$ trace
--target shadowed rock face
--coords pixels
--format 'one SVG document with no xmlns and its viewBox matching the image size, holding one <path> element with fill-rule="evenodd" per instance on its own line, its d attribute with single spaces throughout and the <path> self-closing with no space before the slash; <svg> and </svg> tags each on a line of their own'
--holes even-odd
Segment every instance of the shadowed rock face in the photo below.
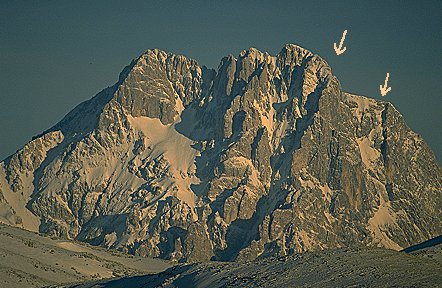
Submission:
<svg viewBox="0 0 442 288">
<path fill-rule="evenodd" d="M 222 59 L 217 71 L 201 67 L 194 60 L 157 50 L 149 50 L 124 69 L 117 83 L 76 107 L 59 123 L 33 140 L 0 164 L 0 219 L 4 222 L 48 234 L 71 238 L 136 254 L 180 261 L 252 259 L 262 255 L 284 255 L 310 250 L 357 245 L 380 246 L 398 250 L 441 234 L 442 170 L 433 154 L 420 136 L 410 130 L 397 110 L 389 103 L 345 93 L 327 63 L 318 56 L 296 45 L 286 45 L 277 56 L 272 56 L 252 48 L 241 53 L 237 59 L 230 55 Z"/>
</svg>

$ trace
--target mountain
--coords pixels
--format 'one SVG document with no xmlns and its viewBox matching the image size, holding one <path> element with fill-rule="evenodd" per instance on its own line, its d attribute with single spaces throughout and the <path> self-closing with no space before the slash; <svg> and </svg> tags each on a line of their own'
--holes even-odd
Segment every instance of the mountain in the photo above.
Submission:
<svg viewBox="0 0 442 288">
<path fill-rule="evenodd" d="M 122 71 L 117 83 L 77 106 L 56 125 L 39 135 L 0 164 L 0 218 L 2 222 L 34 231 L 116 249 L 133 254 L 180 261 L 229 260 L 245 260 L 274 255 L 282 256 L 306 251 L 363 245 L 384 247 L 398 250 L 442 234 L 442 169 L 423 139 L 407 127 L 401 114 L 389 103 L 346 93 L 328 65 L 322 58 L 303 48 L 289 43 L 275 56 L 251 48 L 240 53 L 238 57 L 229 56 L 222 59 L 217 70 L 202 67 L 194 60 L 155 49 L 146 51 Z"/>
</svg>

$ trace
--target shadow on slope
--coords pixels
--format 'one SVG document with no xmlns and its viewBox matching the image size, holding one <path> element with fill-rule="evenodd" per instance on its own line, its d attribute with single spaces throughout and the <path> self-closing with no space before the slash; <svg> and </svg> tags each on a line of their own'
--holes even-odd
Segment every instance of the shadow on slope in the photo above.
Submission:
<svg viewBox="0 0 442 288">
<path fill-rule="evenodd" d="M 402 250 L 402 252 L 409 253 L 415 251 L 421 250 L 423 249 L 433 247 L 442 244 L 442 235 L 440 235 L 438 236 L 428 240 L 409 247 Z"/>
<path fill-rule="evenodd" d="M 161 273 L 157 274 L 144 275 L 132 276 L 124 277 L 113 280 L 109 280 L 92 282 L 85 284 L 77 284 L 70 286 L 66 286 L 64 287 L 77 288 L 111 288 L 130 287 L 134 287 L 152 288 L 159 287 L 171 278 L 176 277 L 178 278 L 173 282 L 173 287 L 180 288 L 195 287 L 194 276 L 196 272 L 180 277 L 180 275 L 186 272 L 191 269 L 194 265 L 187 265 L 183 266 L 178 266 L 172 267 Z"/>
</svg>

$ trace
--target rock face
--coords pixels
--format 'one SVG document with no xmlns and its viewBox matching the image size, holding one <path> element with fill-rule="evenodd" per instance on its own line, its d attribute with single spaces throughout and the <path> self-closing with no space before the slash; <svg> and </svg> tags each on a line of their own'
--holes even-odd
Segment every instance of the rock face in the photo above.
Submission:
<svg viewBox="0 0 442 288">
<path fill-rule="evenodd" d="M 75 239 L 140 255 L 182 261 L 251 259 L 268 255 L 286 255 L 303 251 L 363 244 L 398 249 L 426 240 L 442 233 L 442 169 L 432 153 L 421 137 L 410 130 L 397 110 L 389 103 L 345 93 L 328 65 L 322 58 L 296 45 L 286 45 L 278 55 L 272 56 L 252 48 L 241 53 L 237 59 L 230 55 L 222 59 L 217 71 L 199 66 L 196 61 L 157 50 L 148 50 L 123 70 L 117 83 L 76 107 L 59 123 L 40 135 L 0 164 L 0 218 L 2 222 L 52 235 Z"/>
</svg>

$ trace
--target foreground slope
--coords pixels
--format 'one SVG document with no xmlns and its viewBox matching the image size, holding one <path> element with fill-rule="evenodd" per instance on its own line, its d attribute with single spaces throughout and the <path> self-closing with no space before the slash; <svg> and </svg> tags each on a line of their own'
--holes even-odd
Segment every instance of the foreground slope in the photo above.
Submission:
<svg viewBox="0 0 442 288">
<path fill-rule="evenodd" d="M 76 107 L 61 121 L 0 163 L 0 219 L 4 222 L 31 230 L 117 249 L 134 254 L 182 261 L 254 259 L 259 256 L 292 254 L 297 252 L 357 245 L 379 246 L 397 250 L 442 234 L 442 169 L 425 142 L 407 127 L 400 113 L 389 103 L 345 93 L 327 63 L 317 55 L 296 45 L 286 45 L 278 55 L 273 56 L 252 48 L 244 51 L 236 58 L 232 56 L 223 57 L 217 71 L 199 66 L 195 60 L 157 50 L 148 50 L 123 70 L 117 83 Z"/>
<path fill-rule="evenodd" d="M 219 287 L 440 287 L 442 283 L 442 254 L 441 245 L 432 250 L 416 254 L 411 254 L 376 248 L 346 248 L 304 253 L 296 255 L 284 256 L 276 258 L 272 257 L 243 263 L 204 263 L 180 266 L 176 266 L 156 275 L 125 277 L 119 279 L 100 281 L 75 285 L 67 287 L 90 288 L 131 287 L 136 288 L 162 287 L 175 288 L 197 287 L 201 288 L 208 287 L 212 288 Z"/>
<path fill-rule="evenodd" d="M 75 242 L 47 238 L 31 232 L 0 224 L 0 287 L 40 287 L 65 283 L 88 281 L 95 279 L 111 278 L 143 273 L 157 273 L 169 268 L 170 264 L 160 260 L 129 256 L 121 253 L 111 252 L 104 249 L 94 248 Z"/>
</svg>

